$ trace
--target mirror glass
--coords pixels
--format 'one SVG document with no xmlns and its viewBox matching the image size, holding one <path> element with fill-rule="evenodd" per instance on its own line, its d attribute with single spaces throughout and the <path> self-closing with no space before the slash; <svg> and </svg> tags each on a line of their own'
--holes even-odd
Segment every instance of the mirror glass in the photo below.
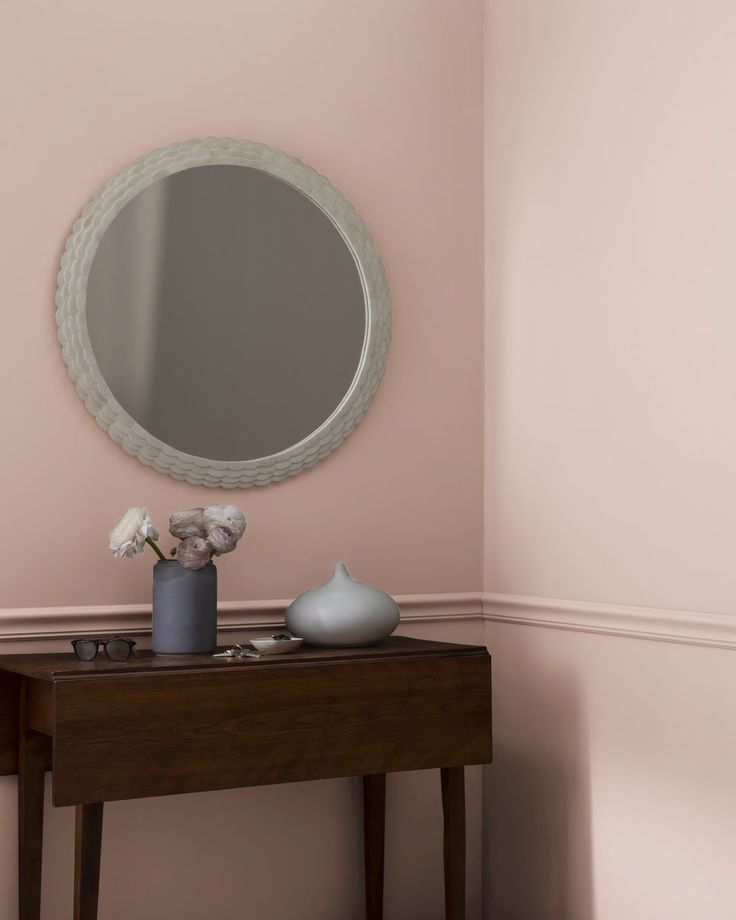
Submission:
<svg viewBox="0 0 736 920">
<path fill-rule="evenodd" d="M 89 270 L 86 293 L 86 320 L 95 361 L 115 399 L 137 423 L 165 444 L 191 455 L 225 461 L 267 457 L 292 447 L 320 427 L 340 405 L 358 372 L 366 338 L 366 294 L 353 252 L 329 216 L 301 190 L 263 170 L 239 165 L 217 164 L 191 167 L 155 180 L 121 208 L 103 234 Z"/>
</svg>

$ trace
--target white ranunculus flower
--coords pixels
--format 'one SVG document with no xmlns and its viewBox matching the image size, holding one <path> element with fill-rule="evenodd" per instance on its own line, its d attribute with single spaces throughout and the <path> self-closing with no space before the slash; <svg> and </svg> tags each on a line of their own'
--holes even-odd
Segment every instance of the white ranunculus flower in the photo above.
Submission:
<svg viewBox="0 0 736 920">
<path fill-rule="evenodd" d="M 211 558 L 212 548 L 207 540 L 197 536 L 190 536 L 181 541 L 176 550 L 176 559 L 183 567 L 194 570 L 202 568 L 208 564 Z"/>
<path fill-rule="evenodd" d="M 123 557 L 134 558 L 143 552 L 147 539 L 157 540 L 160 536 L 158 530 L 154 527 L 149 515 L 148 510 L 144 507 L 130 507 L 109 535 L 109 548 L 117 558 Z"/>
<path fill-rule="evenodd" d="M 169 531 L 174 536 L 181 540 L 193 536 L 205 538 L 207 533 L 203 518 L 203 508 L 199 507 L 174 512 L 170 517 Z"/>
<path fill-rule="evenodd" d="M 242 537 L 246 529 L 246 519 L 242 512 L 233 505 L 227 505 L 223 507 L 215 504 L 204 509 L 202 516 L 205 527 L 209 536 L 211 528 L 218 527 L 222 527 L 228 530 L 233 536 L 236 542 Z"/>
</svg>

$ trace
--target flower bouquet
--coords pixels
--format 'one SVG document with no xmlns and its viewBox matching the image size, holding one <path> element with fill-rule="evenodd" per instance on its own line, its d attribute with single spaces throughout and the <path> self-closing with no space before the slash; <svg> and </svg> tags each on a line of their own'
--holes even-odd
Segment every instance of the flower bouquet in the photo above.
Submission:
<svg viewBox="0 0 736 920">
<path fill-rule="evenodd" d="M 179 541 L 171 550 L 168 559 L 158 544 L 160 536 L 145 507 L 130 507 L 109 535 L 109 548 L 116 557 L 137 558 L 149 545 L 159 558 L 153 573 L 152 647 L 156 654 L 176 654 L 211 653 L 216 649 L 217 613 L 217 572 L 212 558 L 232 552 L 245 532 L 247 519 L 234 505 L 204 507 L 175 511 L 169 519 L 169 533 Z"/>
<path fill-rule="evenodd" d="M 205 508 L 195 508 L 173 512 L 169 522 L 169 532 L 181 542 L 171 550 L 171 554 L 184 568 L 198 570 L 211 562 L 213 556 L 226 554 L 233 551 L 246 530 L 246 519 L 242 512 L 233 505 L 222 507 L 216 504 Z M 146 545 L 150 546 L 162 561 L 167 560 L 156 541 L 160 539 L 160 533 L 153 524 L 148 511 L 145 507 L 130 507 L 109 535 L 109 548 L 116 557 L 135 558 L 143 553 Z"/>
</svg>

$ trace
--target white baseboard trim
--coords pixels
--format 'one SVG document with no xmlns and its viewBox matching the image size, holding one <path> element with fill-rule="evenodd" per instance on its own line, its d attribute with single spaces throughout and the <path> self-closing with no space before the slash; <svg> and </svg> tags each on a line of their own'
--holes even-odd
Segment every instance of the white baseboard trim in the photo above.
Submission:
<svg viewBox="0 0 736 920">
<path fill-rule="evenodd" d="M 483 594 L 483 617 L 485 621 L 579 631 L 583 632 L 712 647 L 736 648 L 736 615 L 719 614 L 583 602 L 490 593 Z"/>
<path fill-rule="evenodd" d="M 151 633 L 151 605 L 128 605 L 82 606 L 0 609 L 0 641 L 26 641 L 100 634 L 146 635 Z M 428 622 L 477 619 L 482 618 L 481 593 L 459 593 L 453 594 L 416 595 L 397 596 L 402 622 Z M 218 629 L 226 631 L 281 628 L 284 624 L 284 612 L 291 600 L 227 601 L 218 603 Z"/>
</svg>

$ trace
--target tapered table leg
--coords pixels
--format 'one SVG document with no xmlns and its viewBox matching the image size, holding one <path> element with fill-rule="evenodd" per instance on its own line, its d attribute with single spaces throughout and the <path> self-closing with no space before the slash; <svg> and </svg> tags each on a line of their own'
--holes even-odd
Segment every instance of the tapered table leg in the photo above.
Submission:
<svg viewBox="0 0 736 920">
<path fill-rule="evenodd" d="M 76 805 L 75 866 L 74 891 L 74 920 L 97 920 L 102 833 L 103 803 Z"/>
<path fill-rule="evenodd" d="M 364 810 L 364 853 L 366 920 L 383 920 L 384 862 L 385 842 L 385 796 L 386 774 L 376 774 L 363 776 Z"/>
<path fill-rule="evenodd" d="M 441 769 L 442 796 L 444 820 L 445 920 L 465 920 L 465 871 L 466 849 L 464 776 L 464 767 L 451 767 Z"/>
<path fill-rule="evenodd" d="M 45 755 L 47 740 L 44 736 L 25 729 L 21 723 L 19 741 L 18 815 L 19 867 L 19 920 L 40 920 L 44 793 Z"/>
</svg>

